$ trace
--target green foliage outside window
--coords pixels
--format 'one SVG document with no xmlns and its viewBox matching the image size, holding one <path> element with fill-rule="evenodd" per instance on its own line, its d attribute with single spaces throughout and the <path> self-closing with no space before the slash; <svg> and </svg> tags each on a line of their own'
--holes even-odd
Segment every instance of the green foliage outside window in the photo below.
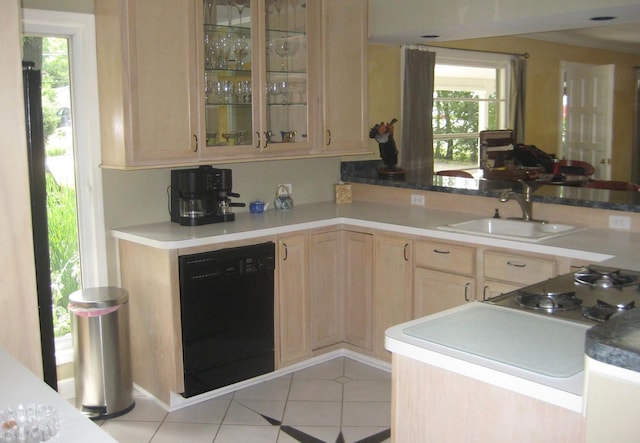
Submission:
<svg viewBox="0 0 640 443">
<path fill-rule="evenodd" d="M 51 174 L 47 172 L 46 176 L 47 190 L 47 211 L 49 230 L 49 241 L 53 304 L 54 336 L 59 337 L 71 332 L 70 317 L 67 308 L 69 295 L 80 288 L 80 263 L 78 249 L 78 237 L 76 219 L 76 197 L 74 188 L 58 185 Z"/>
</svg>

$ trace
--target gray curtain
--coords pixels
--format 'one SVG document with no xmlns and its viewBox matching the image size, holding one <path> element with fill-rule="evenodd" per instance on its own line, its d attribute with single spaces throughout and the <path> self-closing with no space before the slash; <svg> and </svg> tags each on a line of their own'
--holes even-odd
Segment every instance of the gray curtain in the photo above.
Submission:
<svg viewBox="0 0 640 443">
<path fill-rule="evenodd" d="M 436 53 L 427 51 L 407 48 L 405 52 L 405 61 L 403 89 L 402 130 L 401 164 L 404 169 L 414 177 L 423 175 L 431 176 L 433 172 L 433 136 L 432 117 L 435 61 Z"/>
<path fill-rule="evenodd" d="M 511 68 L 511 85 L 509 101 L 510 101 L 508 121 L 509 128 L 513 130 L 513 138 L 516 143 L 525 143 L 525 129 L 524 120 L 525 98 L 526 74 L 526 59 L 522 57 L 515 57 L 510 60 Z"/>
<path fill-rule="evenodd" d="M 635 68 L 635 85 L 636 89 L 635 94 L 635 110 L 633 130 L 634 131 L 631 164 L 631 181 L 634 183 L 640 183 L 640 68 Z"/>
</svg>

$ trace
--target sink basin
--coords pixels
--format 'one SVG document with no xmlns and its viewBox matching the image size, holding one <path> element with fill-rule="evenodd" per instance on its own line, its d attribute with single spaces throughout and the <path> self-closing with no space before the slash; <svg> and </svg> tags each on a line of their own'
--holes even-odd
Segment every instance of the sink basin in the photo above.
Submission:
<svg viewBox="0 0 640 443">
<path fill-rule="evenodd" d="M 471 234 L 499 238 L 532 242 L 536 242 L 567 235 L 583 230 L 584 228 L 571 225 L 563 224 L 505 219 L 483 218 L 460 223 L 438 226 L 437 229 L 447 231 Z"/>
</svg>

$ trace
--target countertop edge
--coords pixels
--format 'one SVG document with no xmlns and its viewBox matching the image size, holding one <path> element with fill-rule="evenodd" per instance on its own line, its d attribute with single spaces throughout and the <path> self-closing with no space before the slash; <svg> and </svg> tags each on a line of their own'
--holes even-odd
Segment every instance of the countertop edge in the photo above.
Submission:
<svg viewBox="0 0 640 443">
<path fill-rule="evenodd" d="M 606 322 L 595 326 L 589 329 L 586 334 L 585 352 L 588 357 L 599 362 L 635 372 L 640 374 L 640 326 L 640 309 L 632 309 L 613 316 Z"/>
</svg>

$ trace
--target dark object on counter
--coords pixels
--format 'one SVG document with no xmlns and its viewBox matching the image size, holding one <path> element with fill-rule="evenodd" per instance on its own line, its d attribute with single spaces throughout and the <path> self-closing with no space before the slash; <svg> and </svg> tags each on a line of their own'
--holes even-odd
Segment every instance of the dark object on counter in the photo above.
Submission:
<svg viewBox="0 0 640 443">
<path fill-rule="evenodd" d="M 180 295 L 184 380 L 184 397 L 189 397 L 273 371 L 275 363 L 274 344 L 274 284 L 275 250 L 274 242 L 188 255 L 179 257 Z"/>
<path fill-rule="evenodd" d="M 232 211 L 231 207 L 244 207 L 246 203 L 234 203 L 230 201 L 230 197 L 240 197 L 239 194 L 231 192 L 232 186 L 232 171 L 228 169 L 216 169 L 211 166 L 203 165 L 198 168 L 177 170 L 171 170 L 170 203 L 170 210 L 171 220 L 184 226 L 194 226 L 231 221 L 235 220 L 235 215 Z"/>
<path fill-rule="evenodd" d="M 493 217 L 495 219 L 500 219 L 501 217 L 499 211 L 498 207 L 497 209 L 496 207 L 495 210 Z"/>
<path fill-rule="evenodd" d="M 379 145 L 380 156 L 384 165 L 380 167 L 378 173 L 381 178 L 398 179 L 405 179 L 405 171 L 401 168 L 397 168 L 398 152 L 395 141 L 393 137 L 394 125 L 398 120 L 394 118 L 390 122 L 386 124 L 382 122 L 373 126 L 370 130 L 369 137 L 376 140 Z"/>
<path fill-rule="evenodd" d="M 550 155 L 541 150 L 534 145 L 517 144 L 514 148 L 513 155 L 515 164 L 519 166 L 530 167 L 541 167 L 546 173 L 553 173 L 553 156 Z"/>
</svg>

